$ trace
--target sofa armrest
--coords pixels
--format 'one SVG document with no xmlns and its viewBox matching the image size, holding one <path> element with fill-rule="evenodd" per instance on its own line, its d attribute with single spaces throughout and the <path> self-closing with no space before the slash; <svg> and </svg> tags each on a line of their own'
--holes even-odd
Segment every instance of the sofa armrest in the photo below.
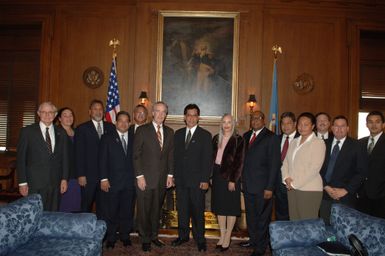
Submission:
<svg viewBox="0 0 385 256">
<path fill-rule="evenodd" d="M 77 214 L 57 212 L 44 212 L 38 223 L 37 229 L 34 235 L 36 237 L 42 237 L 44 236 L 62 238 L 78 238 L 85 239 L 85 238 L 102 240 L 103 237 L 106 231 L 106 225 L 104 221 L 97 221 L 95 214 L 89 213 L 77 213 Z"/>
<path fill-rule="evenodd" d="M 269 227 L 270 235 L 271 246 L 273 250 L 277 250 L 285 248 L 298 247 L 307 247 L 314 246 L 321 242 L 326 241 L 327 237 L 324 221 L 320 219 L 308 219 L 310 220 L 288 221 L 277 221 L 270 223 Z"/>
</svg>

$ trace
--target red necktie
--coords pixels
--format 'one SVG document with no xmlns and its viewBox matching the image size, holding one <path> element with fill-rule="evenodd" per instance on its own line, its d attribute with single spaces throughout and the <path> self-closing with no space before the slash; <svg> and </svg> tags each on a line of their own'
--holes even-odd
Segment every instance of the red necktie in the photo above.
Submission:
<svg viewBox="0 0 385 256">
<path fill-rule="evenodd" d="M 281 154 L 281 161 L 284 161 L 285 158 L 288 150 L 289 144 L 289 136 L 286 136 L 286 139 L 283 146 Z"/>
<path fill-rule="evenodd" d="M 250 147 L 255 140 L 256 138 L 256 134 L 254 131 L 253 134 L 249 142 L 249 145 Z"/>
</svg>

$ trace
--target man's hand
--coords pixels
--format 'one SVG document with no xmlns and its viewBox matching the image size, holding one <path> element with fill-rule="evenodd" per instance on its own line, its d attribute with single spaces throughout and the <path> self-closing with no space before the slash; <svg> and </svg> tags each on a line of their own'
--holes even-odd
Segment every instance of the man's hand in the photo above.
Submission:
<svg viewBox="0 0 385 256">
<path fill-rule="evenodd" d="M 100 182 L 101 184 L 101 190 L 105 192 L 109 192 L 110 184 L 108 180 L 104 180 Z"/>
<path fill-rule="evenodd" d="M 172 188 L 170 187 L 174 186 L 174 180 L 172 176 L 168 176 L 167 179 L 166 184 L 166 188 Z"/>
<path fill-rule="evenodd" d="M 68 185 L 67 180 L 63 179 L 62 181 L 61 179 L 60 189 L 60 193 L 63 194 L 67 191 Z"/>
<path fill-rule="evenodd" d="M 336 189 L 332 187 L 328 186 L 325 186 L 324 189 L 332 199 L 336 200 L 340 200 L 339 199 L 336 194 Z"/>
<path fill-rule="evenodd" d="M 287 190 L 292 190 L 293 188 L 291 184 L 292 184 L 293 180 L 291 177 L 289 177 L 285 179 L 286 186 Z"/>
<path fill-rule="evenodd" d="M 145 190 L 146 186 L 146 182 L 144 176 L 137 178 L 137 184 L 139 189 L 143 191 Z"/>
<path fill-rule="evenodd" d="M 273 194 L 273 192 L 269 190 L 264 190 L 264 199 L 271 199 Z"/>
<path fill-rule="evenodd" d="M 21 185 L 23 186 L 19 186 L 19 191 L 21 195 L 25 197 L 26 196 L 28 196 L 29 189 L 28 185 Z"/>
<path fill-rule="evenodd" d="M 347 194 L 348 194 L 347 190 L 343 188 L 334 188 L 334 194 L 336 198 L 336 200 L 339 200 Z"/>
<path fill-rule="evenodd" d="M 207 190 L 209 186 L 209 183 L 207 182 L 201 182 L 200 185 L 200 189 L 205 190 Z"/>
<path fill-rule="evenodd" d="M 78 177 L 78 182 L 80 186 L 85 187 L 87 183 L 87 180 L 85 176 L 82 176 Z"/>
<path fill-rule="evenodd" d="M 228 189 L 230 192 L 235 191 L 235 183 L 233 182 L 229 182 L 228 185 Z"/>
</svg>

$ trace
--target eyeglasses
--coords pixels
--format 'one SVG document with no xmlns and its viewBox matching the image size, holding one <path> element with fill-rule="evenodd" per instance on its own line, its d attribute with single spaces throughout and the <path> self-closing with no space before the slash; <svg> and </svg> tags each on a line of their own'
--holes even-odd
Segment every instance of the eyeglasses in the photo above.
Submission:
<svg viewBox="0 0 385 256">
<path fill-rule="evenodd" d="M 42 115 L 53 115 L 56 113 L 52 111 L 40 111 L 38 112 Z"/>
<path fill-rule="evenodd" d="M 261 120 L 265 118 L 261 116 L 260 116 L 253 116 L 252 115 L 251 120 Z"/>
</svg>

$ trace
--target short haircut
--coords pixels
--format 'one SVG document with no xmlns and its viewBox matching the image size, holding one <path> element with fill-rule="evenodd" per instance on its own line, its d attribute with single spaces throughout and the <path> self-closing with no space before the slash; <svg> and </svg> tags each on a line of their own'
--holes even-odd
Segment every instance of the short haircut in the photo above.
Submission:
<svg viewBox="0 0 385 256">
<path fill-rule="evenodd" d="M 200 116 L 200 110 L 198 106 L 199 105 L 193 104 L 188 104 L 184 109 L 184 115 L 186 115 L 188 111 L 189 110 L 196 109 L 197 111 L 198 116 Z"/>
<path fill-rule="evenodd" d="M 294 122 L 296 122 L 296 118 L 294 113 L 292 112 L 285 112 L 281 114 L 280 121 L 283 122 L 281 121 L 285 118 L 289 118 Z"/>
<path fill-rule="evenodd" d="M 370 112 L 369 112 L 366 118 L 366 121 L 368 121 L 368 118 L 371 116 L 380 116 L 382 123 L 384 123 L 384 116 L 382 112 L 380 111 L 372 111 Z"/>
<path fill-rule="evenodd" d="M 161 101 L 159 101 L 155 102 L 152 106 L 152 111 L 154 111 L 156 105 L 161 105 L 165 106 L 166 110 L 166 113 L 168 113 L 168 106 L 165 102 Z"/>
<path fill-rule="evenodd" d="M 56 115 L 57 111 L 57 109 L 55 105 L 51 102 L 50 101 L 47 101 L 43 102 L 40 104 L 38 108 L 38 112 L 40 112 L 42 107 L 45 105 L 46 105 L 50 106 L 53 110 L 53 111 Z"/>
<path fill-rule="evenodd" d="M 129 121 L 131 121 L 131 118 L 129 113 L 125 111 L 119 111 L 116 116 L 116 122 L 118 120 L 121 115 L 123 115 L 127 116 Z"/>
<path fill-rule="evenodd" d="M 257 115 L 259 113 L 262 119 L 264 120 L 265 118 L 265 116 L 263 112 L 258 110 L 251 113 L 253 114 L 250 115 Z"/>
<path fill-rule="evenodd" d="M 299 115 L 297 120 L 299 121 L 302 117 L 306 117 L 306 118 L 310 119 L 310 120 L 313 126 L 314 125 L 316 124 L 316 118 L 312 113 L 308 112 L 304 112 Z"/>
<path fill-rule="evenodd" d="M 143 105 L 139 104 L 135 106 L 134 111 L 135 112 L 140 108 L 142 108 L 147 116 L 148 112 L 147 108 Z"/>
<path fill-rule="evenodd" d="M 315 116 L 316 119 L 319 117 L 317 116 L 324 115 L 328 118 L 329 123 L 331 121 L 331 117 L 328 113 L 324 112 L 318 112 Z"/>
<path fill-rule="evenodd" d="M 337 115 L 337 116 L 333 118 L 333 122 L 332 122 L 334 126 L 334 122 L 337 120 L 341 119 L 345 120 L 347 125 L 349 125 L 348 119 L 343 115 Z"/>
<path fill-rule="evenodd" d="M 101 108 L 104 108 L 104 105 L 102 101 L 97 99 L 93 99 L 90 104 L 89 107 L 90 110 L 95 104 L 99 104 L 103 107 Z"/>
</svg>

